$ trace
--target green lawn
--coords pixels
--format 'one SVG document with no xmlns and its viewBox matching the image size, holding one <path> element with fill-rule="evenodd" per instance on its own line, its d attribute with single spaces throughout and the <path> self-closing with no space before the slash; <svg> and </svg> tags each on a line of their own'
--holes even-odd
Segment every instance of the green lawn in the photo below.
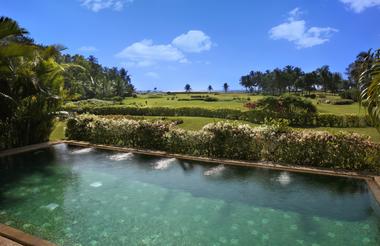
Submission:
<svg viewBox="0 0 380 246">
<path fill-rule="evenodd" d="M 49 137 L 49 140 L 52 141 L 61 140 L 65 138 L 65 133 L 64 133 L 66 125 L 66 121 L 55 121 L 54 123 L 54 127 L 52 132 L 51 133 Z"/>
<path fill-rule="evenodd" d="M 248 102 L 252 102 L 264 97 L 261 95 L 252 95 L 244 93 L 209 93 L 173 94 L 169 95 L 165 93 L 152 93 L 148 94 L 140 94 L 135 98 L 126 98 L 123 102 L 124 105 L 147 107 L 199 107 L 213 109 L 220 109 L 224 108 L 244 110 L 249 110 L 243 106 Z M 341 114 L 365 114 L 365 109 L 359 107 L 358 102 L 351 105 L 335 105 L 320 103 L 318 99 L 313 99 L 312 102 L 317 106 L 318 112 L 322 113 Z M 200 117 L 165 117 L 169 119 L 181 119 L 185 122 L 177 126 L 181 128 L 191 130 L 199 130 L 206 124 L 219 121 L 227 121 L 223 119 Z M 314 130 L 325 130 L 333 133 L 339 131 L 354 132 L 371 137 L 373 141 L 380 142 L 380 135 L 375 128 L 310 128 Z M 57 122 L 54 130 L 51 135 L 51 140 L 60 139 L 64 138 L 64 134 L 63 132 L 65 124 L 64 122 Z M 218 98 L 218 101 L 212 102 L 208 102 L 201 100 L 192 100 L 192 96 L 208 96 Z M 324 94 L 329 100 L 339 99 L 338 95 Z M 147 119 L 162 118 L 160 117 L 150 116 L 152 117 L 143 117 Z M 239 121 L 242 123 L 246 123 L 252 126 L 256 126 L 255 124 Z"/>
<path fill-rule="evenodd" d="M 222 93 L 216 95 L 213 93 L 199 93 L 195 94 L 178 94 L 174 95 L 160 94 L 155 94 L 143 95 L 139 94 L 137 98 L 127 98 L 122 102 L 126 105 L 134 106 L 163 107 L 198 107 L 214 109 L 219 108 L 226 108 L 233 109 L 248 110 L 243 106 L 248 100 L 248 98 L 253 101 L 261 98 L 264 96 L 254 96 L 246 94 L 240 93 L 226 93 L 228 94 Z M 219 100 L 215 102 L 208 102 L 200 100 L 182 101 L 180 100 L 190 100 L 192 96 L 206 96 L 215 97 Z"/>
<path fill-rule="evenodd" d="M 243 106 L 248 102 L 248 98 L 252 102 L 264 97 L 261 95 L 251 95 L 244 93 L 220 93 L 216 94 L 212 93 L 198 93 L 196 94 L 178 94 L 174 95 L 160 94 L 139 94 L 137 98 L 126 98 L 123 102 L 123 104 L 131 106 L 150 107 L 199 107 L 213 109 L 219 109 L 223 108 L 245 110 L 249 110 Z M 358 114 L 365 115 L 365 109 L 359 107 L 358 102 L 351 105 L 334 105 L 322 103 L 318 103 L 318 99 L 313 99 L 312 101 L 316 106 L 319 113 L 346 114 Z M 208 96 L 215 97 L 219 100 L 215 102 L 208 102 L 200 100 L 192 100 L 190 96 Z M 328 95 L 326 99 L 337 99 L 340 97 Z M 184 101 L 182 100 L 191 100 L 192 101 Z"/>
</svg>

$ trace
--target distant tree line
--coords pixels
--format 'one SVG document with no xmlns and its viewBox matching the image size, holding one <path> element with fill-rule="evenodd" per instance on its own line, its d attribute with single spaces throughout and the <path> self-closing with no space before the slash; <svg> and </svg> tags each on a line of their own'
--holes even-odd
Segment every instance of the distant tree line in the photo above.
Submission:
<svg viewBox="0 0 380 246">
<path fill-rule="evenodd" d="M 350 80 L 345 80 L 340 73 L 330 71 L 330 67 L 326 65 L 311 72 L 304 72 L 301 68 L 288 65 L 281 69 L 277 68 L 273 70 L 266 70 L 265 72 L 257 71 L 251 71 L 249 74 L 241 76 L 240 83 L 247 91 L 251 92 L 258 91 L 269 94 L 276 95 L 288 92 L 309 92 L 320 89 L 326 92 L 329 91 L 336 93 L 342 90 L 351 88 L 355 84 Z"/>
<path fill-rule="evenodd" d="M 66 90 L 66 98 L 73 100 L 94 98 L 103 99 L 114 99 L 115 97 L 122 98 L 127 96 L 131 96 L 135 89 L 131 81 L 131 77 L 127 70 L 115 67 L 109 68 L 101 65 L 94 56 L 90 56 L 87 58 L 81 55 L 72 55 L 66 54 L 60 56 L 60 61 L 67 64 L 74 64 L 80 66 L 74 66 L 64 71 L 64 86 Z"/>
</svg>

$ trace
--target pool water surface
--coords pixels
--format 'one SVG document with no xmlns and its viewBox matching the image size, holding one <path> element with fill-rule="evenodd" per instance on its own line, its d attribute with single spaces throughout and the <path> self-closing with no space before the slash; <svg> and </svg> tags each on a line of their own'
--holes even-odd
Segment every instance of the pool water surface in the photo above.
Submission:
<svg viewBox="0 0 380 246">
<path fill-rule="evenodd" d="M 254 168 L 234 167 L 133 154 L 74 147 L 61 144 L 48 148 L 8 157 L 0 158 L 0 222 L 60 245 L 314 245 L 380 245 L 380 208 L 370 193 L 365 181 L 356 179 L 286 172 Z"/>
</svg>

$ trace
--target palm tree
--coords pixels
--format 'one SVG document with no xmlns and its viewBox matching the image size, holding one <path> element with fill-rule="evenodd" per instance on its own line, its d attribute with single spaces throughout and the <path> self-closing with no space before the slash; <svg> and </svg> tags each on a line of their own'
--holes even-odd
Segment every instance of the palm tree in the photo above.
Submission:
<svg viewBox="0 0 380 246">
<path fill-rule="evenodd" d="M 229 88 L 229 87 L 228 83 L 224 83 L 223 86 L 223 88 L 224 90 L 226 94 L 227 92 Z"/>
<path fill-rule="evenodd" d="M 369 52 L 368 56 L 364 60 L 363 66 L 366 68 L 360 77 L 359 81 L 361 92 L 361 104 L 366 106 L 369 115 L 379 130 L 380 130 L 380 48 L 375 52 Z"/>
<path fill-rule="evenodd" d="M 351 63 L 347 69 L 347 74 L 350 81 L 352 85 L 358 85 L 359 83 L 360 76 L 368 67 L 368 62 L 369 62 L 373 61 L 373 57 L 371 57 L 371 50 L 370 50 L 366 52 L 361 52 L 357 55 L 356 60 L 352 63 Z"/>
<path fill-rule="evenodd" d="M 192 90 L 190 84 L 186 84 L 184 88 L 187 93 L 188 93 Z"/>
<path fill-rule="evenodd" d="M 0 17 L 0 98 L 8 103 L 15 103 L 15 101 L 10 94 L 11 94 L 11 90 L 8 78 L 12 75 L 12 63 L 10 63 L 10 59 L 17 57 L 30 57 L 34 55 L 34 51 L 36 51 L 37 47 L 31 43 L 29 39 L 24 36 L 28 34 L 28 32 L 19 26 L 16 21 L 6 17 Z M 39 87 L 35 84 L 36 89 Z"/>
<path fill-rule="evenodd" d="M 213 89 L 214 88 L 210 85 L 209 84 L 208 89 L 209 93 L 211 93 L 211 92 Z"/>
<path fill-rule="evenodd" d="M 0 123 L 7 126 L 7 132 L 0 132 L 0 138 L 5 139 L 6 143 L 1 145 L 0 148 L 5 148 L 30 144 L 47 140 L 52 126 L 53 113 L 58 109 L 62 101 L 60 97 L 63 93 L 63 86 L 64 80 L 62 74 L 67 65 L 58 63 L 57 60 L 60 55 L 61 46 L 47 46 L 35 45 L 30 39 L 26 37 L 27 31 L 16 24 L 18 23 L 8 18 L 0 17 L 0 103 L 1 107 L 0 114 Z"/>
<path fill-rule="evenodd" d="M 317 70 L 318 76 L 319 74 L 321 84 L 325 93 L 326 93 L 330 83 L 331 83 L 332 79 L 332 72 L 331 74 L 329 66 L 325 65 L 318 69 Z"/>
</svg>

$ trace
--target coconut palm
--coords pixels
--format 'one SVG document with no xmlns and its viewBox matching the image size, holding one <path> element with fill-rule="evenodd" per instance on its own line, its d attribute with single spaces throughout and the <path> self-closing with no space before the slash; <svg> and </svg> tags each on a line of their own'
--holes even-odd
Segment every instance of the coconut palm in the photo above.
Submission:
<svg viewBox="0 0 380 246">
<path fill-rule="evenodd" d="M 11 89 L 9 83 L 10 83 L 9 78 L 12 75 L 14 67 L 12 66 L 11 59 L 18 57 L 32 57 L 37 48 L 35 45 L 33 45 L 29 39 L 24 36 L 29 33 L 24 29 L 19 26 L 16 21 L 6 17 L 0 17 L 0 98 L 1 102 L 10 103 L 15 103 L 14 99 L 11 97 L 10 92 Z"/>
<path fill-rule="evenodd" d="M 361 103 L 366 106 L 369 115 L 374 122 L 379 131 L 380 123 L 380 49 L 375 52 L 370 52 L 364 60 L 363 66 L 366 67 L 364 71 L 361 75 L 359 81 L 361 92 Z"/>
<path fill-rule="evenodd" d="M 59 108 L 61 102 L 60 97 L 63 93 L 63 78 L 62 73 L 67 65 L 57 63 L 57 58 L 60 56 L 61 46 L 42 46 L 33 44 L 32 40 L 25 36 L 28 32 L 24 29 L 19 27 L 17 23 L 9 18 L 0 17 L 0 103 L 1 107 L 0 114 L 0 124 L 7 129 L 7 132 L 0 132 L 0 138 L 7 142 L 1 148 L 7 147 L 20 146 L 37 142 L 46 141 L 50 132 L 52 124 L 53 112 Z"/>
<path fill-rule="evenodd" d="M 229 88 L 229 87 L 228 83 L 224 83 L 223 85 L 223 89 L 225 92 L 226 94 L 227 92 Z"/>
<path fill-rule="evenodd" d="M 186 84 L 184 88 L 187 93 L 189 93 L 191 91 L 191 87 L 190 84 Z"/>
</svg>

